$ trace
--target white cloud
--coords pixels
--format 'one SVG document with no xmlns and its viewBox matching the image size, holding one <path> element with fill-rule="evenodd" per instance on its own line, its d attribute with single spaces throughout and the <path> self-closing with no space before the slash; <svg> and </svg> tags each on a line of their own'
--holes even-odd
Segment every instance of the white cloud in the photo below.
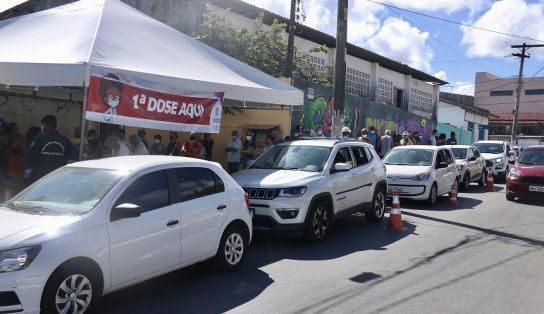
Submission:
<svg viewBox="0 0 544 314">
<path fill-rule="evenodd" d="M 415 1 L 397 0 L 391 0 L 386 3 L 400 8 L 413 10 L 431 12 L 439 11 L 443 11 L 447 13 L 450 13 L 462 10 L 468 9 L 471 14 L 473 14 L 489 6 L 493 1 L 491 0 L 460 0 L 419 0 Z"/>
<path fill-rule="evenodd" d="M 460 81 L 456 81 L 456 82 L 451 84 L 451 85 L 442 86 L 440 89 L 441 91 L 446 92 L 457 94 L 465 95 L 474 96 L 474 83 L 472 82 Z"/>
<path fill-rule="evenodd" d="M 433 75 L 435 77 L 441 80 L 446 81 L 447 81 L 447 74 L 446 72 L 441 70 L 441 71 L 438 72 Z"/>
<path fill-rule="evenodd" d="M 527 4 L 524 0 L 503 0 L 495 2 L 489 10 L 473 23 L 474 26 L 487 29 L 495 30 L 500 32 L 533 38 L 544 38 L 544 3 Z M 530 41 L 524 39 L 511 37 L 466 27 L 460 27 L 463 33 L 462 44 L 468 45 L 467 54 L 472 57 L 488 57 L 486 56 L 500 57 L 517 52 L 509 46 L 525 42 L 530 43 Z M 536 48 L 531 52 L 542 57 L 544 56 L 544 50 Z"/>
<path fill-rule="evenodd" d="M 371 50 L 394 60 L 402 61 L 403 60 L 410 60 L 409 66 L 416 68 L 423 71 L 430 72 L 432 68 L 429 61 L 433 58 L 433 52 L 426 42 L 429 36 L 429 32 L 423 32 L 417 28 L 412 26 L 408 22 L 395 18 L 390 17 L 385 20 L 383 25 L 377 34 L 368 40 L 367 44 Z"/>
</svg>

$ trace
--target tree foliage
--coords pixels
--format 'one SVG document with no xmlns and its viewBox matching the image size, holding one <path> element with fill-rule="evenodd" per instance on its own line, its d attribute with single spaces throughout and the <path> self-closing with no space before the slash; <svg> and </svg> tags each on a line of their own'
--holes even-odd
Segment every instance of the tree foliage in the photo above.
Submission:
<svg viewBox="0 0 544 314">
<path fill-rule="evenodd" d="M 286 61 L 287 43 L 282 37 L 286 27 L 286 23 L 280 23 L 275 19 L 270 27 L 263 23 L 263 14 L 258 15 L 254 21 L 251 29 L 243 29 L 227 19 L 228 10 L 221 14 L 216 13 L 208 6 L 200 32 L 194 37 L 210 46 L 232 57 L 275 77 L 280 77 L 284 73 Z M 320 84 L 330 86 L 332 82 L 332 72 L 330 66 L 318 67 L 313 63 L 309 54 L 295 47 L 295 70 L 297 75 Z M 324 46 L 315 46 L 308 53 L 323 52 L 328 53 L 328 49 Z"/>
</svg>

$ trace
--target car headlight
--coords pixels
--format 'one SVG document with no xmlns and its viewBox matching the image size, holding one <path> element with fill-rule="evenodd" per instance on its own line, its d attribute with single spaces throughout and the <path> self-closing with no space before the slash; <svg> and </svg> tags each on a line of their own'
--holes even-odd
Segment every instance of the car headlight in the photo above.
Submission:
<svg viewBox="0 0 544 314">
<path fill-rule="evenodd" d="M 512 169 L 508 174 L 508 178 L 512 180 L 515 180 L 519 178 L 520 176 L 520 172 L 518 170 L 514 169 Z"/>
<path fill-rule="evenodd" d="M 302 195 L 306 192 L 307 188 L 308 187 L 303 186 L 299 186 L 297 187 L 293 187 L 282 189 L 281 189 L 279 193 L 279 197 L 297 197 Z"/>
<path fill-rule="evenodd" d="M 502 162 L 502 158 L 497 158 L 492 161 L 498 163 Z"/>
<path fill-rule="evenodd" d="M 41 246 L 34 246 L 32 247 L 28 247 L 22 248 L 3 251 L 0 251 L 0 273 L 4 272 L 8 272 L 21 270 L 27 268 L 30 264 L 35 258 L 38 254 L 41 249 Z"/>
<path fill-rule="evenodd" d="M 430 173 L 426 172 L 428 173 L 423 173 L 415 175 L 412 178 L 413 181 L 425 181 L 429 179 L 430 175 Z"/>
<path fill-rule="evenodd" d="M 456 165 L 456 167 L 458 171 L 462 171 L 464 167 L 463 165 Z"/>
</svg>

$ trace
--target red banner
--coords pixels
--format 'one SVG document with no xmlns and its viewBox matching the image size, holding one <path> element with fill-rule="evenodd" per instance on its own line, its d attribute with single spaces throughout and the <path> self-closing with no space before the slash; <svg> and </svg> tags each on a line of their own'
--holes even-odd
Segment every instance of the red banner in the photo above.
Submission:
<svg viewBox="0 0 544 314">
<path fill-rule="evenodd" d="M 135 86 L 122 81 L 118 75 L 110 73 L 104 76 L 91 74 L 90 78 L 85 119 L 100 122 L 139 127 L 178 131 L 218 133 L 221 121 L 223 92 L 210 95 L 185 96 L 160 92 Z"/>
</svg>

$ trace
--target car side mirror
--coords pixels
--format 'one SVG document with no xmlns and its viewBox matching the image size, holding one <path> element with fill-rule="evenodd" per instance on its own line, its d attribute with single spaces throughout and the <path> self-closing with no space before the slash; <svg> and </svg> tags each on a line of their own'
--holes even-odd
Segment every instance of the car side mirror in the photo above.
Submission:
<svg viewBox="0 0 544 314">
<path fill-rule="evenodd" d="M 126 203 L 124 203 L 119 205 L 112 209 L 110 216 L 110 222 L 111 222 L 127 218 L 132 218 L 139 217 L 143 211 L 142 207 L 134 204 Z"/>
<path fill-rule="evenodd" d="M 340 172 L 342 172 L 349 171 L 351 168 L 348 164 L 344 163 L 336 163 L 331 170 L 331 173 Z"/>
<path fill-rule="evenodd" d="M 509 158 L 510 157 L 516 156 L 516 155 L 515 151 L 509 151 L 508 154 Z"/>
</svg>

